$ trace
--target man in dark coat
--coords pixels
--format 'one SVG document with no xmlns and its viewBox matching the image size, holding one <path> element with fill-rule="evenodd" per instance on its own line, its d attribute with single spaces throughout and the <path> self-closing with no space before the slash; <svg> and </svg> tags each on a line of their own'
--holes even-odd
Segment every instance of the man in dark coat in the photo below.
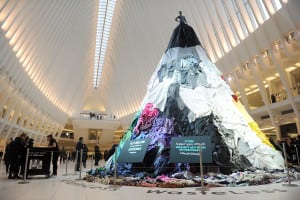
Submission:
<svg viewBox="0 0 300 200">
<path fill-rule="evenodd" d="M 80 137 L 79 140 L 76 145 L 77 156 L 76 171 L 79 171 L 80 169 L 80 165 L 81 153 L 81 149 L 82 149 L 84 148 L 83 143 L 83 137 Z"/>
<path fill-rule="evenodd" d="M 84 167 L 85 168 L 86 168 L 86 164 L 88 153 L 88 148 L 86 144 L 83 144 L 83 152 L 82 159 L 82 163 Z"/>
<path fill-rule="evenodd" d="M 18 137 L 16 137 L 14 141 L 11 144 L 10 149 L 11 155 L 10 153 L 11 159 L 9 173 L 9 178 L 20 178 L 19 175 L 20 168 L 21 166 L 25 166 L 26 155 L 26 151 L 25 144 L 26 135 L 27 134 L 23 133 Z"/>
<path fill-rule="evenodd" d="M 10 173 L 9 172 L 11 162 L 12 158 L 11 145 L 13 141 L 13 138 L 10 138 L 10 139 L 6 146 L 5 151 L 4 160 L 6 167 L 6 174 Z M 11 176 L 8 178 L 12 178 Z"/>
<path fill-rule="evenodd" d="M 99 144 L 96 144 L 94 148 L 95 154 L 95 166 L 98 166 L 99 164 L 100 159 L 101 161 L 101 153 L 100 149 Z"/>
<path fill-rule="evenodd" d="M 59 151 L 59 147 L 57 142 L 53 137 L 52 135 L 48 135 L 47 138 L 48 143 L 48 147 L 52 147 L 53 149 L 53 155 L 52 159 L 53 171 L 52 175 L 55 176 L 57 176 L 57 167 L 58 157 L 60 152 Z"/>
</svg>

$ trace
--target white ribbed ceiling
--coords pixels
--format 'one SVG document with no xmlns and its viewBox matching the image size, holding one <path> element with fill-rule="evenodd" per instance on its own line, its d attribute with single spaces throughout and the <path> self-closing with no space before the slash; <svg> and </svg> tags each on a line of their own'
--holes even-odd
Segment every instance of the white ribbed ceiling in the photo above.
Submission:
<svg viewBox="0 0 300 200">
<path fill-rule="evenodd" d="M 286 0 L 197 0 L 116 0 L 115 10 L 109 36 L 100 84 L 98 89 L 93 89 L 93 79 L 97 21 L 99 1 L 93 0 L 0 0 L 0 24 L 7 42 L 22 68 L 33 84 L 51 103 L 70 116 L 77 117 L 81 111 L 101 111 L 121 117 L 136 111 L 146 91 L 146 86 L 148 81 L 167 45 L 172 32 L 177 24 L 174 20 L 179 10 L 183 11 L 189 24 L 193 26 L 207 52 L 214 62 L 223 57 L 268 19 L 268 17 L 275 13 Z M 27 84 L 20 87 L 27 87 Z"/>
<path fill-rule="evenodd" d="M 100 87 L 100 94 L 106 94 L 101 98 L 107 111 L 115 114 L 120 117 L 125 116 L 136 111 L 138 109 L 146 90 L 146 86 L 149 79 L 161 57 L 168 43 L 173 30 L 177 24 L 174 20 L 177 15 L 179 10 L 182 10 L 187 19 L 188 23 L 192 25 L 211 59 L 215 62 L 222 58 L 244 40 L 253 32 L 257 29 L 273 14 L 280 9 L 283 2 L 279 0 L 201 0 L 167 0 L 163 1 L 159 0 L 118 0 L 116 4 L 114 17 L 109 40 Z"/>
<path fill-rule="evenodd" d="M 7 40 L 6 45 L 10 46 L 10 49 L 6 49 L 6 52 L 14 52 L 15 57 L 5 57 L 1 64 L 8 66 L 12 74 L 12 78 L 17 81 L 24 79 L 24 76 L 19 77 L 16 73 L 13 68 L 21 69 L 25 76 L 29 77 L 32 84 L 22 85 L 17 86 L 28 93 L 25 87 L 34 87 L 38 89 L 37 91 L 49 100 L 48 104 L 52 104 L 60 110 L 68 115 L 77 115 L 82 109 L 84 98 L 87 93 L 87 89 L 91 84 L 91 75 L 95 46 L 95 40 L 98 5 L 98 1 L 72 0 L 63 0 L 59 1 L 45 0 L 0 0 L 0 23 L 3 35 Z M 33 92 L 32 94 L 28 94 L 32 99 L 36 103 L 40 102 L 37 94 Z M 11 64 L 15 58 L 19 61 L 19 66 Z M 47 103 L 40 106 L 45 108 Z"/>
</svg>

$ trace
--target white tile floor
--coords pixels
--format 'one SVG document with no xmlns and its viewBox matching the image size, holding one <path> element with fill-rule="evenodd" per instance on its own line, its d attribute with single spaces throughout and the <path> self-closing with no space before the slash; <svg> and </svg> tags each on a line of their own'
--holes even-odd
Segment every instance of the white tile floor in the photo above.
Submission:
<svg viewBox="0 0 300 200">
<path fill-rule="evenodd" d="M 82 200 L 95 200 L 99 199 L 112 200 L 122 199 L 123 200 L 147 199 L 151 200 L 156 199 L 162 200 L 167 199 L 178 199 L 191 200 L 195 199 L 220 200 L 271 200 L 300 200 L 300 181 L 295 182 L 299 187 L 286 187 L 281 184 L 273 184 L 260 186 L 238 187 L 231 187 L 213 188 L 203 194 L 195 188 L 182 188 L 178 189 L 130 187 L 124 186 L 115 188 L 115 187 L 82 181 L 76 181 L 79 175 L 62 176 L 65 172 L 65 165 L 59 166 L 59 170 L 58 177 L 47 179 L 43 177 L 34 177 L 30 179 L 28 184 L 17 184 L 22 180 L 7 180 L 2 162 L 0 172 L 0 200 Z M 73 165 L 69 165 L 69 173 L 73 175 L 74 171 Z"/>
</svg>

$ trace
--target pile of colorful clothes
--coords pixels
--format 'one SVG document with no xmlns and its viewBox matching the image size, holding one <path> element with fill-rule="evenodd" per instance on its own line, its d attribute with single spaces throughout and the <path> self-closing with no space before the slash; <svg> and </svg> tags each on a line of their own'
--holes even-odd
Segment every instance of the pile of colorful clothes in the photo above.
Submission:
<svg viewBox="0 0 300 200">
<path fill-rule="evenodd" d="M 135 174 L 130 176 L 123 176 L 114 178 L 113 174 L 109 174 L 104 168 L 99 168 L 95 170 L 90 170 L 85 178 L 89 182 L 96 182 L 102 184 L 111 184 L 131 186 L 148 187 L 176 188 L 189 187 L 196 187 L 201 185 L 201 177 L 197 174 L 193 174 L 188 171 L 184 171 L 176 173 L 166 176 L 167 175 L 162 175 L 154 177 L 149 174 L 141 172 Z M 260 185 L 274 183 L 287 182 L 288 179 L 286 171 L 282 170 L 267 171 L 261 170 L 256 170 L 250 171 L 233 172 L 232 174 L 226 175 L 219 173 L 208 173 L 204 175 L 204 183 L 206 187 L 237 187 L 253 185 Z M 300 172 L 294 169 L 290 169 L 289 173 L 291 181 L 300 180 Z"/>
</svg>

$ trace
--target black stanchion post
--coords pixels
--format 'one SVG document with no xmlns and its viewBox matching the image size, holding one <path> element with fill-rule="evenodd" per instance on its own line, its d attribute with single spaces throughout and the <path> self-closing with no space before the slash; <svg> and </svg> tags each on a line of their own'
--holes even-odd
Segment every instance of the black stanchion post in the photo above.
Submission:
<svg viewBox="0 0 300 200">
<path fill-rule="evenodd" d="M 75 159 L 75 164 L 74 171 L 74 175 L 76 175 L 77 168 L 78 166 L 77 167 L 78 163 L 78 150 L 76 150 Z"/>
<path fill-rule="evenodd" d="M 23 182 L 19 182 L 19 184 L 26 184 L 30 182 L 28 181 L 27 180 L 27 174 L 28 162 L 29 152 L 29 148 L 27 148 L 26 155 L 25 165 L 23 177 Z"/>
<path fill-rule="evenodd" d="M 297 159 L 298 166 L 300 166 L 299 156 L 298 149 L 297 145 L 295 145 L 295 147 Z"/>
<path fill-rule="evenodd" d="M 200 161 L 200 169 L 201 183 L 201 187 L 204 188 L 204 184 L 203 171 L 203 166 L 202 161 L 203 163 L 202 158 L 202 146 L 200 142 L 199 149 L 200 155 L 199 153 Z"/>
<path fill-rule="evenodd" d="M 83 149 L 81 149 L 80 152 L 80 164 L 79 168 L 80 166 L 79 176 L 79 180 L 81 180 L 82 166 L 82 161 L 83 153 Z"/>
<path fill-rule="evenodd" d="M 91 171 L 93 168 L 94 156 L 94 154 L 92 154 L 91 161 Z"/>
<path fill-rule="evenodd" d="M 116 180 L 117 176 L 117 147 L 115 147 L 115 154 L 114 159 L 115 157 L 114 168 L 114 177 Z"/>
<path fill-rule="evenodd" d="M 204 182 L 203 167 L 203 161 L 202 148 L 206 145 L 202 145 L 200 142 L 199 144 L 199 157 L 200 171 L 201 183 L 201 187 L 197 190 L 199 190 L 204 194 L 206 193 L 204 192 L 208 189 L 204 187 Z"/>
<path fill-rule="evenodd" d="M 53 151 L 51 151 L 51 156 L 50 163 L 50 167 L 52 162 L 52 176 L 53 174 Z"/>
<path fill-rule="evenodd" d="M 68 162 L 69 152 L 66 152 L 67 159 L 66 160 L 66 173 L 62 176 L 67 176 L 68 174 L 67 169 L 68 171 Z"/>
<path fill-rule="evenodd" d="M 287 171 L 288 184 L 283 184 L 283 186 L 293 187 L 297 187 L 299 185 L 293 184 L 291 184 L 291 182 L 289 172 L 289 168 L 287 160 L 286 147 L 284 142 L 282 143 L 283 145 L 283 150 L 285 162 L 286 171 Z"/>
</svg>

